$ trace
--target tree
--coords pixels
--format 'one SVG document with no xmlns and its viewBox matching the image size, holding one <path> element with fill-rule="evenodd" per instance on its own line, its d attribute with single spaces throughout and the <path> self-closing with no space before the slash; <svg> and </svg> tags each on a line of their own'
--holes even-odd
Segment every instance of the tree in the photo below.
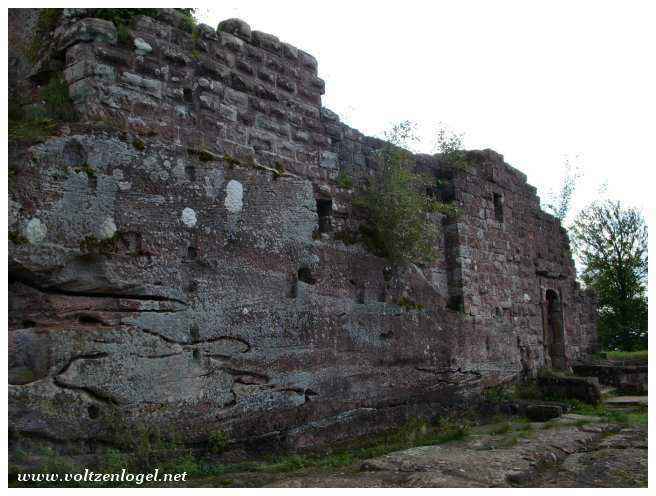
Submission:
<svg viewBox="0 0 656 496">
<path fill-rule="evenodd" d="M 583 268 L 582 279 L 587 286 L 595 290 L 599 298 L 599 332 L 604 349 L 617 349 L 630 351 L 647 348 L 647 299 L 646 290 L 648 267 L 647 227 L 643 216 L 637 209 L 624 207 L 618 202 L 607 200 L 591 204 L 578 215 L 570 230 L 575 252 Z"/>
<path fill-rule="evenodd" d="M 464 134 L 454 132 L 444 125 L 442 123 L 436 132 L 435 148 L 448 165 L 456 168 L 467 169 L 469 164 L 466 158 L 466 154 L 464 150 L 463 143 Z"/>
<path fill-rule="evenodd" d="M 378 151 L 377 162 L 377 170 L 356 202 L 367 210 L 368 222 L 360 228 L 366 244 L 373 252 L 385 257 L 395 266 L 400 266 L 410 263 L 429 263 L 435 259 L 438 234 L 438 226 L 429 214 L 448 208 L 426 193 L 427 188 L 435 184 L 435 179 L 413 172 L 414 162 L 411 153 L 401 146 L 406 147 L 417 140 L 414 125 L 407 120 L 396 125 L 385 136 L 388 142 Z"/>
<path fill-rule="evenodd" d="M 572 199 L 578 182 L 582 175 L 578 166 L 573 167 L 569 159 L 566 159 L 564 165 L 564 173 L 560 190 L 557 192 L 550 191 L 543 205 L 543 207 L 562 222 L 564 222 L 571 208 Z"/>
</svg>

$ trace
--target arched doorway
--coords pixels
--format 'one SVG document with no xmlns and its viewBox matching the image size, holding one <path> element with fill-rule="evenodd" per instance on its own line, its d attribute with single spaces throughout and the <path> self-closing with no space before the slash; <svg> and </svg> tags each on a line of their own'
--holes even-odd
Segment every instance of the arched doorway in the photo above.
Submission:
<svg viewBox="0 0 656 496">
<path fill-rule="evenodd" d="M 566 368 L 564 330 L 564 323 L 561 300 L 557 292 L 551 289 L 546 291 L 545 300 L 546 315 L 545 318 L 545 346 L 548 357 L 547 363 L 550 362 L 552 369 L 562 370 Z"/>
</svg>

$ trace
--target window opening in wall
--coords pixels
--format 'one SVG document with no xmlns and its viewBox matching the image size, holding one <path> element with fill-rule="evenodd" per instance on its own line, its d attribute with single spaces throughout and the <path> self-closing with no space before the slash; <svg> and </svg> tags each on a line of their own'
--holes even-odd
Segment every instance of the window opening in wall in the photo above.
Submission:
<svg viewBox="0 0 656 496">
<path fill-rule="evenodd" d="M 498 193 L 494 193 L 494 207 L 495 219 L 499 222 L 503 222 L 503 198 L 502 194 Z"/>
<path fill-rule="evenodd" d="M 308 267 L 304 266 L 298 269 L 297 277 L 299 281 L 309 284 L 315 284 L 316 280 L 312 274 L 311 270 Z"/>
<path fill-rule="evenodd" d="M 316 201 L 318 217 L 319 217 L 319 233 L 329 233 L 332 229 L 332 199 L 317 199 Z"/>
</svg>

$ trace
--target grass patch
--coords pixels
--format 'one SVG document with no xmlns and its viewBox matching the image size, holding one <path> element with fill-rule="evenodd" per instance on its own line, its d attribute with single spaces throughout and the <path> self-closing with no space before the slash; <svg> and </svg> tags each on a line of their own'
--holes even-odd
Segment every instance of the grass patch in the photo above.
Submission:
<svg viewBox="0 0 656 496">
<path fill-rule="evenodd" d="M 535 380 L 531 380 L 515 385 L 513 391 L 512 396 L 517 399 L 537 400 L 542 399 L 542 393 Z"/>
<path fill-rule="evenodd" d="M 503 403 L 508 402 L 512 400 L 514 396 L 513 392 L 507 387 L 503 385 L 486 388 L 483 392 L 483 400 L 498 403 Z"/>
<path fill-rule="evenodd" d="M 495 435 L 504 434 L 509 432 L 513 429 L 512 428 L 511 424 L 509 422 L 505 422 L 493 428 L 490 432 L 490 433 Z"/>
<path fill-rule="evenodd" d="M 648 362 L 648 350 L 640 350 L 638 351 L 633 351 L 629 352 L 625 351 L 610 351 L 606 352 L 606 355 L 609 360 L 616 361 L 641 361 Z"/>
<path fill-rule="evenodd" d="M 8 120 L 8 133 L 9 141 L 18 142 L 39 143 L 44 141 L 49 137 L 53 135 L 58 127 L 56 122 L 49 118 L 42 117 L 38 118 L 28 118 L 20 120 Z"/>
<path fill-rule="evenodd" d="M 381 456 L 396 451 L 418 446 L 425 446 L 439 444 L 461 440 L 469 436 L 470 424 L 460 419 L 444 418 L 433 425 L 424 420 L 412 419 L 401 428 L 380 434 L 371 438 L 355 442 L 349 447 L 334 450 L 321 454 L 290 454 L 271 457 L 263 461 L 258 461 L 229 464 L 214 465 L 206 463 L 201 465 L 202 475 L 219 477 L 236 472 L 281 473 L 296 472 L 309 469 L 330 470 L 339 469 L 351 466 L 363 460 Z"/>
</svg>

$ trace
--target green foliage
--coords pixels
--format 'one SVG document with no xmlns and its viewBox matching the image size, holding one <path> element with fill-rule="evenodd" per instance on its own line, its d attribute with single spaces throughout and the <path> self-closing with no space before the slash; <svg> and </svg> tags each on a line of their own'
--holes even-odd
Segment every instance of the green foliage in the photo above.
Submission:
<svg viewBox="0 0 656 496">
<path fill-rule="evenodd" d="M 484 400 L 497 403 L 501 403 L 510 401 L 513 399 L 513 395 L 511 391 L 506 387 L 502 385 L 486 388 L 483 392 L 483 396 Z"/>
<path fill-rule="evenodd" d="M 468 169 L 470 165 L 466 157 L 466 153 L 463 149 L 463 141 L 464 135 L 455 133 L 444 127 L 438 129 L 436 137 L 436 148 L 442 159 L 451 167 L 464 170 Z"/>
<path fill-rule="evenodd" d="M 607 359 L 614 361 L 648 362 L 648 350 L 638 350 L 630 352 L 622 351 L 610 351 L 606 353 Z"/>
<path fill-rule="evenodd" d="M 126 26 L 131 24 L 133 18 L 141 15 L 156 18 L 158 15 L 158 9 L 152 8 L 131 8 L 127 9 L 123 8 L 100 8 L 94 10 L 94 17 L 114 22 L 118 27 L 118 23 Z"/>
<path fill-rule="evenodd" d="M 637 209 L 624 207 L 619 202 L 607 201 L 593 202 L 577 216 L 570 230 L 570 235 L 572 239 L 577 257 L 583 268 L 581 276 L 586 286 L 594 290 L 599 299 L 599 333 L 604 349 L 629 351 L 647 349 L 648 320 L 647 316 L 648 306 L 646 288 L 648 269 L 647 225 L 642 215 Z"/>
<path fill-rule="evenodd" d="M 188 9 L 175 9 L 183 14 L 182 21 L 179 28 L 188 33 L 192 34 L 193 37 L 197 33 L 196 26 L 196 21 L 193 15 L 194 9 L 186 8 Z M 196 36 L 195 40 L 199 39 Z"/>
<path fill-rule="evenodd" d="M 8 132 L 9 142 L 13 141 L 33 143 L 37 143 L 42 142 L 54 134 L 57 128 L 56 122 L 49 118 L 42 117 L 40 118 L 28 118 L 17 121 L 9 120 L 8 125 Z"/>
<path fill-rule="evenodd" d="M 117 36 L 117 40 L 119 44 L 126 47 L 130 46 L 133 40 L 129 30 L 127 26 L 121 21 L 116 21 Z"/>
<path fill-rule="evenodd" d="M 392 265 L 401 266 L 410 263 L 430 263 L 437 257 L 436 249 L 438 236 L 438 225 L 429 215 L 437 210 L 438 201 L 424 194 L 433 180 L 412 171 L 414 164 L 411 154 L 399 146 L 415 139 L 413 128 L 409 122 L 403 122 L 396 126 L 386 135 L 389 141 L 377 154 L 378 169 L 364 191 L 356 198 L 355 203 L 367 210 L 368 222 L 361 229 L 366 246 L 373 252 L 388 259 Z"/>
<path fill-rule="evenodd" d="M 9 99 L 8 132 L 10 142 L 14 141 L 36 143 L 44 141 L 55 133 L 58 127 L 57 122 L 72 122 L 78 118 L 69 95 L 68 86 L 61 73 L 54 73 L 47 84 L 40 90 L 40 98 L 43 104 L 37 105 L 25 106 L 28 102 L 15 98 Z"/>
<path fill-rule="evenodd" d="M 339 187 L 345 189 L 351 189 L 353 185 L 353 181 L 349 174 L 343 169 L 340 170 L 336 179 L 336 182 Z"/>
<path fill-rule="evenodd" d="M 21 234 L 17 231 L 9 231 L 8 235 L 8 239 L 14 243 L 15 244 L 27 244 L 28 240 Z"/>
<path fill-rule="evenodd" d="M 227 447 L 229 443 L 229 439 L 226 433 L 222 431 L 217 431 L 211 433 L 208 437 L 208 448 L 211 453 L 218 454 L 224 452 Z"/>
<path fill-rule="evenodd" d="M 192 59 L 198 61 L 200 58 L 200 54 L 197 49 L 193 49 L 190 55 Z"/>
<path fill-rule="evenodd" d="M 414 302 L 403 295 L 399 300 L 397 304 L 401 307 L 406 311 L 415 310 L 423 310 L 424 306 L 421 304 Z"/>
<path fill-rule="evenodd" d="M 568 158 L 564 164 L 564 172 L 560 189 L 558 192 L 551 191 L 547 194 L 547 198 L 543 205 L 544 208 L 551 213 L 562 222 L 564 222 L 570 210 L 572 200 L 576 187 L 578 181 L 582 175 L 578 166 L 574 168 Z"/>
<path fill-rule="evenodd" d="M 416 446 L 425 446 L 455 441 L 463 439 L 469 434 L 470 424 L 462 419 L 444 418 L 433 424 L 425 420 L 415 418 L 408 421 L 401 427 L 370 437 L 353 441 L 350 446 L 332 450 L 322 454 L 290 454 L 275 456 L 265 461 L 253 461 L 230 464 L 215 464 L 197 463 L 199 470 L 196 475 L 219 477 L 238 472 L 263 473 L 288 473 L 311 469 L 334 470 L 352 466 L 364 459 L 381 456 L 391 452 Z M 229 485 L 231 481 L 223 479 L 224 483 Z"/>
<path fill-rule="evenodd" d="M 70 97 L 68 84 L 61 74 L 56 74 L 40 92 L 41 97 L 45 103 L 48 116 L 56 120 L 70 122 L 77 120 L 77 115 L 75 111 Z"/>
<path fill-rule="evenodd" d="M 120 472 L 124 468 L 128 469 L 131 463 L 129 455 L 120 451 L 120 450 L 113 448 L 108 448 L 104 453 L 103 461 L 102 462 L 103 470 L 108 473 L 113 473 Z"/>
<path fill-rule="evenodd" d="M 73 170 L 77 173 L 84 173 L 90 179 L 92 179 L 96 177 L 96 171 L 90 164 L 86 163 L 78 167 L 77 167 Z"/>
<path fill-rule="evenodd" d="M 187 477 L 202 475 L 204 472 L 201 464 L 198 459 L 195 458 L 191 452 L 188 452 L 180 457 L 173 458 L 172 460 L 158 465 L 163 471 L 171 473 L 187 473 Z"/>
<path fill-rule="evenodd" d="M 142 151 L 145 149 L 145 144 L 142 139 L 135 138 L 132 143 L 135 149 Z"/>
<path fill-rule="evenodd" d="M 34 35 L 30 44 L 26 50 L 26 55 L 32 62 L 36 62 L 45 42 L 49 39 L 51 33 L 56 27 L 62 15 L 63 9 L 57 8 L 45 8 L 40 10 L 39 15 L 35 29 Z"/>
<path fill-rule="evenodd" d="M 542 393 L 535 380 L 530 380 L 517 384 L 516 383 L 514 387 L 513 396 L 518 399 L 527 399 L 531 400 L 542 399 Z"/>
</svg>

